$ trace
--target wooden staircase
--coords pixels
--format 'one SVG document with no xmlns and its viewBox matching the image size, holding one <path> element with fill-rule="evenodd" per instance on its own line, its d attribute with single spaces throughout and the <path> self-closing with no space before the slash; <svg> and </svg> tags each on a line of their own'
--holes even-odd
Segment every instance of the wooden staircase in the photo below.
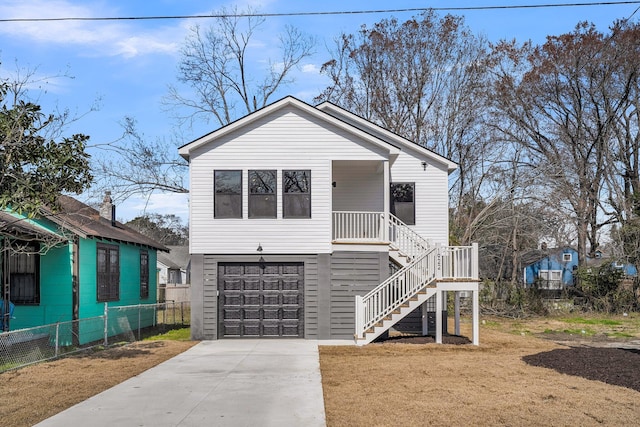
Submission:
<svg viewBox="0 0 640 427">
<path fill-rule="evenodd" d="M 370 343 L 428 300 L 440 290 L 439 283 L 443 280 L 477 280 L 477 245 L 464 247 L 454 247 L 433 245 L 412 230 L 398 219 L 392 215 L 389 221 L 389 236 L 390 244 L 389 257 L 402 268 L 364 296 L 355 296 L 355 319 L 356 327 L 355 340 L 357 345 L 364 345 Z"/>
</svg>

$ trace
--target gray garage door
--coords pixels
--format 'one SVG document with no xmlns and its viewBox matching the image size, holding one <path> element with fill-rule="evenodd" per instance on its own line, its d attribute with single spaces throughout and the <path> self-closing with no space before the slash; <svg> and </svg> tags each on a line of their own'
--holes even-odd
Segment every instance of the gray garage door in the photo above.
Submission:
<svg viewBox="0 0 640 427">
<path fill-rule="evenodd" d="M 222 337 L 304 337 L 304 263 L 219 263 L 218 268 L 218 281 L 220 312 L 220 331 Z"/>
</svg>

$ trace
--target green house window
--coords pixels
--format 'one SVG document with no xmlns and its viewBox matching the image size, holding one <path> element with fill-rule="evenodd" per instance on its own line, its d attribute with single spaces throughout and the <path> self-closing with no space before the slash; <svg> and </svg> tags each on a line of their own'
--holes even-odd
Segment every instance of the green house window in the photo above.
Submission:
<svg viewBox="0 0 640 427">
<path fill-rule="evenodd" d="M 147 251 L 141 251 L 140 254 L 140 298 L 149 298 L 149 256 Z"/>
<path fill-rule="evenodd" d="M 12 248 L 16 251 L 11 253 L 9 264 L 10 292 L 10 299 L 14 304 L 23 305 L 36 305 L 40 303 L 39 264 L 40 264 L 39 247 L 37 243 L 12 242 Z"/>
<path fill-rule="evenodd" d="M 115 301 L 119 300 L 119 286 L 120 270 L 119 247 L 115 245 L 99 244 L 97 246 L 97 300 L 100 302 Z"/>
</svg>

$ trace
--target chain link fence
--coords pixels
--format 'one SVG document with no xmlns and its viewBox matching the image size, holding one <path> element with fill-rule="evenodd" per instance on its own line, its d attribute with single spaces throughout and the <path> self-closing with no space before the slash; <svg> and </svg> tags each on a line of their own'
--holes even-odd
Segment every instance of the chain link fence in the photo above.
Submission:
<svg viewBox="0 0 640 427">
<path fill-rule="evenodd" d="M 104 315 L 95 317 L 0 333 L 0 372 L 55 358 L 100 346 L 104 347 L 125 342 L 133 342 L 155 334 L 164 332 L 170 329 L 189 326 L 190 322 L 190 303 L 168 301 L 164 303 L 114 307 L 105 307 Z"/>
</svg>

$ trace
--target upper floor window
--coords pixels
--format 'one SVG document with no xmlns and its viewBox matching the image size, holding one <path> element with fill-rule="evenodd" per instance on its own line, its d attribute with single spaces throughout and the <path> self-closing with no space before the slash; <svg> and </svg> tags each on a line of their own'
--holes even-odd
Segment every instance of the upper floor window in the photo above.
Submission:
<svg viewBox="0 0 640 427">
<path fill-rule="evenodd" d="M 214 218 L 242 218 L 242 172 L 239 170 L 216 170 L 214 173 Z"/>
<path fill-rule="evenodd" d="M 140 254 L 140 298 L 149 298 L 149 256 L 147 251 L 141 251 Z"/>
<path fill-rule="evenodd" d="M 16 252 L 11 253 L 9 260 L 10 298 L 13 303 L 18 304 L 39 304 L 40 300 L 39 271 L 40 258 L 39 255 L 39 246 L 37 243 L 13 242 L 12 245 L 16 247 Z"/>
<path fill-rule="evenodd" d="M 275 170 L 249 170 L 248 175 L 249 187 L 248 214 L 249 218 L 276 218 L 277 214 L 277 201 L 276 197 L 277 189 L 277 179 Z"/>
<path fill-rule="evenodd" d="M 97 246 L 97 298 L 98 302 L 115 301 L 119 300 L 119 282 L 120 270 L 119 261 L 119 247 L 115 245 L 99 244 Z"/>
<path fill-rule="evenodd" d="M 283 218 L 311 218 L 311 195 L 310 191 L 311 179 L 311 170 L 283 170 Z"/>
<path fill-rule="evenodd" d="M 407 225 L 415 225 L 415 183 L 391 183 L 390 196 L 390 200 L 391 204 L 390 208 L 390 212 Z"/>
<path fill-rule="evenodd" d="M 563 262 L 571 262 L 572 260 L 572 254 L 570 253 L 563 253 Z"/>
</svg>

